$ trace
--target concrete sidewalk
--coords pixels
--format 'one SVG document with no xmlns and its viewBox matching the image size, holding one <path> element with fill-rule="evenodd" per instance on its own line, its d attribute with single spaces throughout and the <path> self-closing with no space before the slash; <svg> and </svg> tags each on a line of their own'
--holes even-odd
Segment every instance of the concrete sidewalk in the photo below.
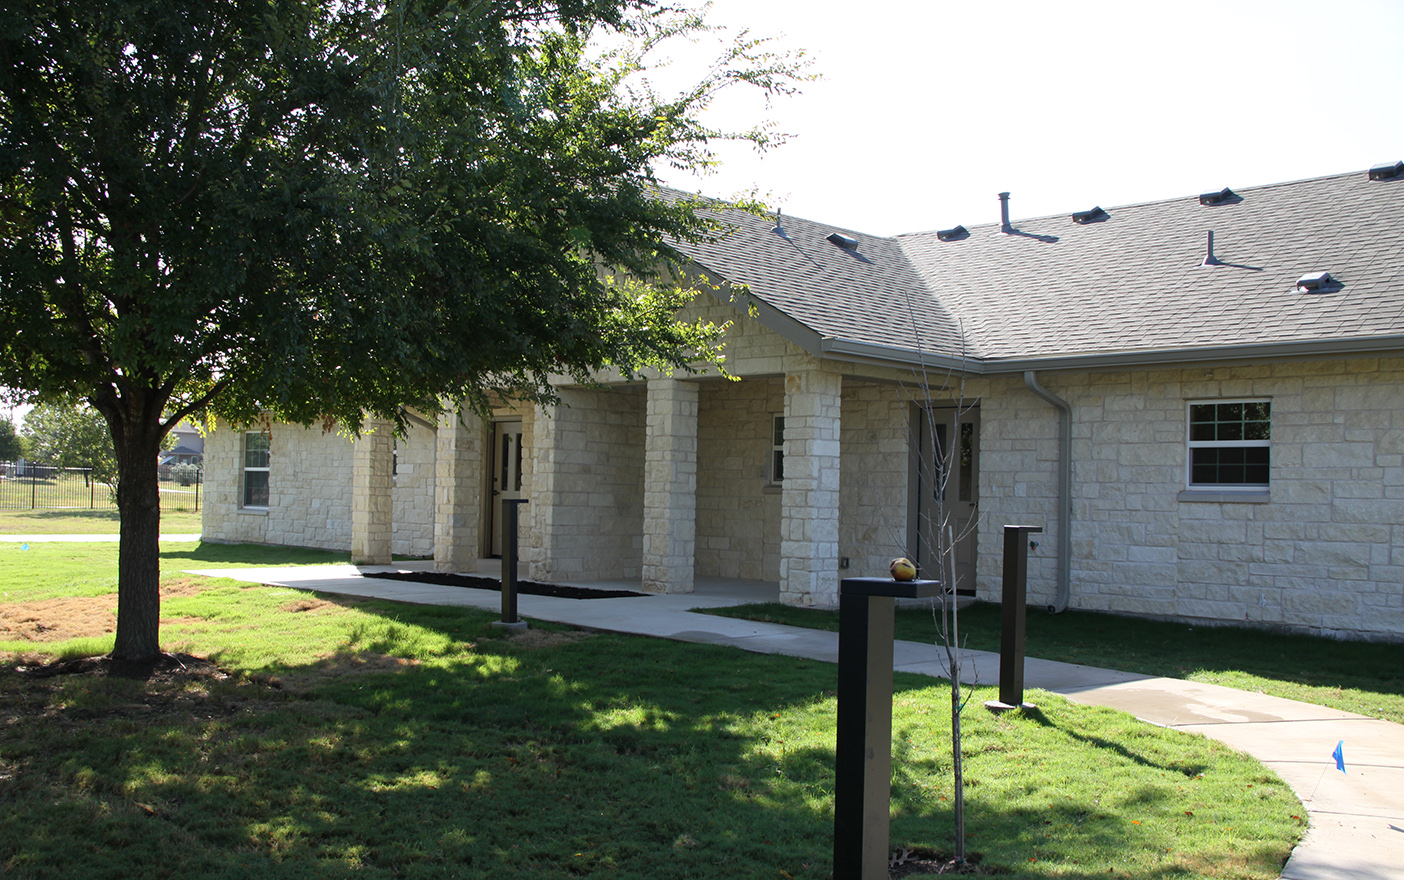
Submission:
<svg viewBox="0 0 1404 880">
<path fill-rule="evenodd" d="M 1025 668 L 1025 686 L 1052 691 L 1076 702 L 1118 708 L 1151 723 L 1209 736 L 1254 757 L 1277 772 L 1305 804 L 1310 828 L 1282 871 L 1283 880 L 1404 880 L 1404 726 L 1304 703 L 1217 686 L 1029 658 Z M 776 599 L 754 583 L 700 578 L 694 593 L 587 601 L 527 595 L 519 596 L 519 612 L 524 617 L 607 631 L 658 637 L 837 662 L 837 633 L 696 614 L 691 610 Z M 501 609 L 498 592 L 377 579 L 375 572 L 425 567 L 414 562 L 388 567 L 328 566 L 256 569 L 203 569 L 192 573 L 329 593 L 417 603 Z M 898 641 L 893 664 L 897 670 L 946 677 L 944 654 L 933 645 Z M 991 683 L 998 680 L 998 654 L 968 650 L 963 681 Z M 1347 773 L 1337 771 L 1330 753 L 1343 739 Z M 591 585 L 629 589 L 628 583 Z"/>
</svg>

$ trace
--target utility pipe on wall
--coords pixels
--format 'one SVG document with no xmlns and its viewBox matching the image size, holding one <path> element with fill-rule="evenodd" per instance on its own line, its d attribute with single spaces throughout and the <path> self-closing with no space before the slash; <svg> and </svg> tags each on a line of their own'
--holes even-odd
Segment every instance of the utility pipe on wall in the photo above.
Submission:
<svg viewBox="0 0 1404 880">
<path fill-rule="evenodd" d="M 1071 538 L 1072 426 L 1072 409 L 1070 404 L 1039 385 L 1035 371 L 1024 371 L 1025 382 L 1030 391 L 1059 410 L 1060 431 L 1059 439 L 1058 486 L 1058 553 L 1056 563 L 1056 589 L 1055 600 L 1051 609 L 1055 614 L 1066 610 L 1070 599 L 1070 578 L 1072 545 Z"/>
</svg>

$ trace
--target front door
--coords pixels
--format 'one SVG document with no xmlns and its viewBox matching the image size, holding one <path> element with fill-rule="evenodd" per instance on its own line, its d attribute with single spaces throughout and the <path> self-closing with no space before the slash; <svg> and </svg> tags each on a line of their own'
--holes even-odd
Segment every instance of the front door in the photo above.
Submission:
<svg viewBox="0 0 1404 880">
<path fill-rule="evenodd" d="M 522 499 L 522 442 L 523 430 L 521 421 L 494 422 L 492 485 L 490 502 L 492 526 L 490 548 L 491 556 L 501 557 L 503 542 L 502 503 L 504 499 Z"/>
<path fill-rule="evenodd" d="M 977 546 L 978 498 L 979 415 L 977 406 L 962 407 L 935 407 L 918 410 L 919 474 L 916 509 L 918 542 L 917 555 L 922 577 L 948 582 L 953 572 L 955 592 L 974 596 Z"/>
</svg>

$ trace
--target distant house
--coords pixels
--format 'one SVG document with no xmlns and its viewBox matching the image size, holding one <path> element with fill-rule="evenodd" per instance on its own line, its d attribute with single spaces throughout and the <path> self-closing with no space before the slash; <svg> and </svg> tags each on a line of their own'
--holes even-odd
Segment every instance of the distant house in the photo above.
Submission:
<svg viewBox="0 0 1404 880">
<path fill-rule="evenodd" d="M 204 451 L 204 437 L 188 422 L 182 421 L 170 432 L 175 439 L 175 445 L 170 449 L 162 452 L 159 461 L 161 465 L 191 464 L 198 465 L 202 463 Z"/>
<path fill-rule="evenodd" d="M 524 496 L 523 557 L 533 579 L 628 580 L 655 591 L 686 591 L 707 575 L 779 583 L 784 602 L 832 607 L 840 576 L 883 574 L 892 555 L 909 555 L 935 576 L 942 536 L 950 536 L 956 588 L 998 601 L 1003 524 L 1042 526 L 1029 561 L 1031 604 L 1404 640 L 1404 162 L 1357 173 L 1140 204 L 881 238 L 805 220 L 721 210 L 729 235 L 691 249 L 692 271 L 724 286 L 697 299 L 689 312 L 729 321 L 727 367 L 741 382 L 703 375 L 560 389 L 564 405 L 547 412 L 504 404 L 489 419 L 419 424 L 395 450 L 384 429 L 355 442 L 279 424 L 269 434 L 218 430 L 208 439 L 205 537 L 352 549 L 359 559 L 387 560 L 390 551 L 434 557 L 442 570 L 466 569 L 500 549 L 499 499 Z"/>
</svg>

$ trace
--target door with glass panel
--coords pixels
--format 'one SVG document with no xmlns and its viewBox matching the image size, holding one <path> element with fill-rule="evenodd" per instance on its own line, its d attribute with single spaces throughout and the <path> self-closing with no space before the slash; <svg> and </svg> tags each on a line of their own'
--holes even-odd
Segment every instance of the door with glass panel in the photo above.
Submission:
<svg viewBox="0 0 1404 880">
<path fill-rule="evenodd" d="M 491 531 L 490 552 L 493 557 L 501 556 L 503 543 L 502 500 L 522 498 L 522 444 L 523 430 L 522 421 L 494 422 L 491 492 L 490 502 L 492 527 Z"/>
<path fill-rule="evenodd" d="M 979 446 L 979 412 L 977 406 L 963 407 L 934 407 L 917 411 L 917 429 L 919 473 L 916 507 L 918 545 L 917 554 L 922 577 L 948 582 L 953 569 L 955 593 L 974 596 L 977 549 Z"/>
</svg>

